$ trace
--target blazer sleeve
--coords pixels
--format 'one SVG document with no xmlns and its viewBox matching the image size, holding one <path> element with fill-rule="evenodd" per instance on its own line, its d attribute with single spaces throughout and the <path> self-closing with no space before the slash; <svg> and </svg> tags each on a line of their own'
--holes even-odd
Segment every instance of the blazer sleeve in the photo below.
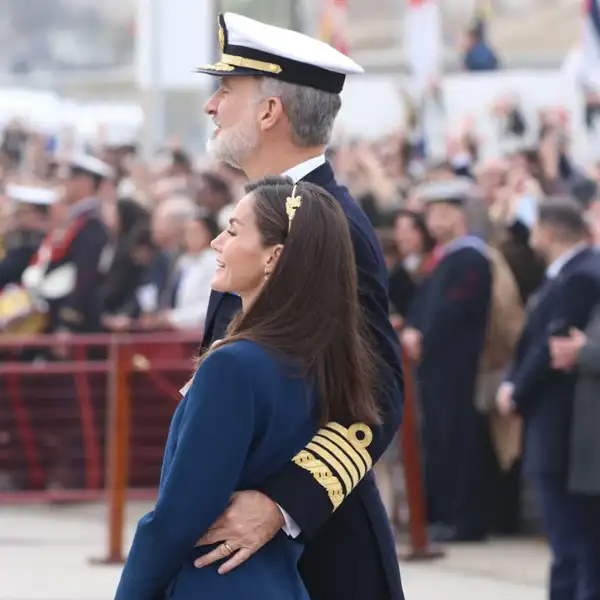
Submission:
<svg viewBox="0 0 600 600">
<path fill-rule="evenodd" d="M 528 350 L 513 367 L 511 380 L 514 386 L 513 399 L 517 409 L 522 414 L 528 411 L 535 399 L 536 388 L 545 381 L 552 372 L 549 348 L 549 339 L 552 333 L 552 327 L 556 324 L 566 327 L 574 327 L 584 330 L 597 300 L 598 294 L 597 283 L 592 276 L 584 272 L 577 272 L 560 283 L 560 289 L 554 302 L 554 308 L 548 323 L 548 328 L 536 339 L 531 339 L 528 345 Z"/>
<path fill-rule="evenodd" d="M 265 481 L 259 489 L 273 500 L 290 516 L 301 531 L 304 542 L 314 537 L 327 520 L 355 488 L 390 444 L 400 425 L 403 405 L 403 379 L 399 341 L 388 317 L 387 272 L 381 252 L 360 228 L 350 222 L 358 272 L 359 296 L 364 317 L 370 331 L 373 345 L 380 362 L 378 380 L 380 384 L 378 394 L 383 425 L 376 426 L 339 420 L 331 422 L 318 431 L 314 439 L 288 463 Z"/>
<path fill-rule="evenodd" d="M 162 595 L 194 548 L 196 542 L 225 509 L 238 482 L 253 438 L 255 426 L 255 397 L 250 377 L 241 357 L 233 351 L 233 346 L 227 346 L 211 354 L 201 365 L 188 392 L 173 458 L 164 475 L 155 508 L 139 521 L 132 545 L 116 594 L 116 600 L 155 600 Z"/>
</svg>

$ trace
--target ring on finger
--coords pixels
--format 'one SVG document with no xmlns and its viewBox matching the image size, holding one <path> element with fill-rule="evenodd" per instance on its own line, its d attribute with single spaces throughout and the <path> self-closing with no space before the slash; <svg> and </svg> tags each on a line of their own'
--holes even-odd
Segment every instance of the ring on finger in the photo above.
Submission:
<svg viewBox="0 0 600 600">
<path fill-rule="evenodd" d="M 223 545 L 228 552 L 229 556 L 230 555 L 234 553 L 234 551 L 231 547 L 227 542 L 224 542 Z"/>
</svg>

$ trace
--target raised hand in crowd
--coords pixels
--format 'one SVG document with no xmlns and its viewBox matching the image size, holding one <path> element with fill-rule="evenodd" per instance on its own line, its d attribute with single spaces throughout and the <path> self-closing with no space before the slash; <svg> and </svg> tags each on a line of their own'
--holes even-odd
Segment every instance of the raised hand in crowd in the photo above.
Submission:
<svg viewBox="0 0 600 600">
<path fill-rule="evenodd" d="M 508 382 L 503 382 L 499 388 L 496 397 L 496 406 L 500 415 L 505 416 L 512 414 L 515 409 L 512 397 L 514 386 Z"/>
</svg>

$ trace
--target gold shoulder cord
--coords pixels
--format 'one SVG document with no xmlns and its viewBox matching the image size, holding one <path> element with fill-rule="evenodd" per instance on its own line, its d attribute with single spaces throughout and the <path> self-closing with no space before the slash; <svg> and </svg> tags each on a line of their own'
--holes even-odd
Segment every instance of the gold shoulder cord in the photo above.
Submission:
<svg viewBox="0 0 600 600">
<path fill-rule="evenodd" d="M 289 223 L 288 231 L 291 230 L 291 226 L 297 210 L 301 206 L 302 200 L 302 196 L 296 196 L 296 190 L 297 186 L 294 185 L 291 196 L 286 199 L 286 212 L 288 217 Z"/>
</svg>

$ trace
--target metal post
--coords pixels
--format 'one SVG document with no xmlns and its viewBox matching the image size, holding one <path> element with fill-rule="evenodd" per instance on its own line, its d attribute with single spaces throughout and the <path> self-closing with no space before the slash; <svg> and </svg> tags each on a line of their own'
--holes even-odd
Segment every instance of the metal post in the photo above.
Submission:
<svg viewBox="0 0 600 600">
<path fill-rule="evenodd" d="M 123 538 L 125 526 L 125 514 L 130 453 L 131 409 L 130 385 L 129 380 L 131 365 L 131 351 L 123 342 L 113 339 L 110 349 L 111 366 L 108 397 L 106 480 L 108 512 L 108 542 L 107 555 L 101 559 L 91 558 L 90 563 L 96 565 L 112 565 L 124 563 Z"/>
<path fill-rule="evenodd" d="M 290 0 L 290 27 L 294 30 L 300 32 L 304 32 L 304 17 L 303 2 L 296 0 Z"/>
<path fill-rule="evenodd" d="M 150 41 L 150 74 L 149 89 L 146 95 L 146 109 L 147 129 L 145 139 L 145 154 L 148 159 L 155 153 L 159 145 L 163 143 L 165 135 L 165 103 L 162 72 L 162 38 L 160 25 L 161 7 L 163 0 L 148 0 L 140 4 L 149 11 Z"/>
<path fill-rule="evenodd" d="M 424 561 L 443 557 L 444 553 L 441 549 L 430 545 L 428 541 L 427 530 L 427 523 L 420 451 L 419 419 L 417 414 L 416 395 L 416 389 L 413 372 L 413 365 L 403 349 L 402 356 L 404 379 L 404 408 L 403 421 L 399 434 L 399 449 L 403 457 L 406 493 L 409 510 L 409 534 L 410 546 L 408 551 L 400 554 L 400 558 L 409 561 Z"/>
</svg>

